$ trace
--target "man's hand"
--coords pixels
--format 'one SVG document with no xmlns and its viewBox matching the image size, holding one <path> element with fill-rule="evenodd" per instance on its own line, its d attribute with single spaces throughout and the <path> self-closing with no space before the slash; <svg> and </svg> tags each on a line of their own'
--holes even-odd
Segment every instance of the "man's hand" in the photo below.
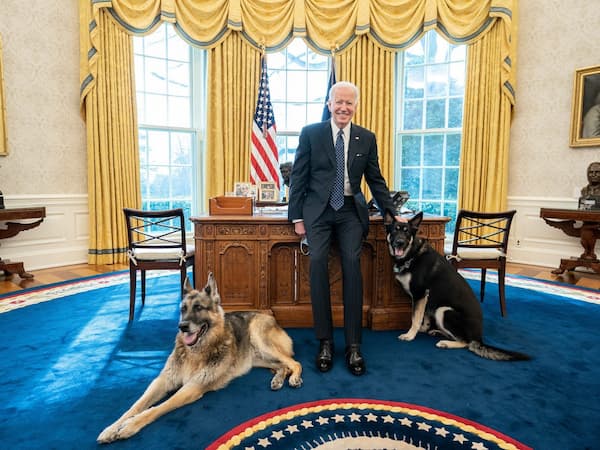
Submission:
<svg viewBox="0 0 600 450">
<path fill-rule="evenodd" d="M 305 226 L 303 221 L 299 221 L 294 223 L 294 229 L 296 234 L 302 237 L 304 237 L 306 234 Z"/>
</svg>

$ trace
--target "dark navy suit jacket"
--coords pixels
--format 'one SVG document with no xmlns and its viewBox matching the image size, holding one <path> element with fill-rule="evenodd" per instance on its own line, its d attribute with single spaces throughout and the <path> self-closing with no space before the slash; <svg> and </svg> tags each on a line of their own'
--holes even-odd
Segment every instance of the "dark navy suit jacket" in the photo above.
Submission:
<svg viewBox="0 0 600 450">
<path fill-rule="evenodd" d="M 328 204 L 336 171 L 335 153 L 330 120 L 309 125 L 302 129 L 292 171 L 288 209 L 288 220 L 303 219 L 307 228 L 319 218 Z M 380 171 L 376 138 L 370 130 L 351 123 L 347 162 L 349 179 L 353 196 L 365 236 L 368 231 L 369 220 L 367 203 L 361 189 L 361 182 L 364 177 L 380 209 L 394 211 L 387 185 Z"/>
</svg>

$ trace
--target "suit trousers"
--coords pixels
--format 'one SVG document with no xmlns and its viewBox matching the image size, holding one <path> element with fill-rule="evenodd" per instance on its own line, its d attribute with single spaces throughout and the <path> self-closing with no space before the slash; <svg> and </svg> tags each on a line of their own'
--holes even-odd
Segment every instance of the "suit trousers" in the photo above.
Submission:
<svg viewBox="0 0 600 450">
<path fill-rule="evenodd" d="M 330 285 L 328 265 L 331 243 L 335 239 L 339 247 L 343 284 L 344 328 L 346 345 L 361 344 L 362 331 L 363 283 L 360 262 L 363 237 L 363 229 L 356 208 L 353 197 L 345 195 L 343 207 L 336 212 L 329 204 L 323 214 L 306 229 L 310 252 L 310 290 L 315 332 L 317 339 L 333 339 L 333 325 L 330 294 Z"/>
</svg>

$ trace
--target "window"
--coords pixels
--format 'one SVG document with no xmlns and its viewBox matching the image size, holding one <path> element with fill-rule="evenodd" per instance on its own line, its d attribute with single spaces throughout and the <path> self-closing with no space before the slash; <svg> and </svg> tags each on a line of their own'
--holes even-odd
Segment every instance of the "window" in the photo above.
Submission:
<svg viewBox="0 0 600 450">
<path fill-rule="evenodd" d="M 267 54 L 267 60 L 270 92 L 277 129 L 277 143 L 279 150 L 279 162 L 293 162 L 300 132 L 303 126 L 321 120 L 326 97 L 330 66 L 330 57 L 318 54 L 312 51 L 301 38 L 296 38 L 282 52 Z"/>
<path fill-rule="evenodd" d="M 173 26 L 164 24 L 148 36 L 134 38 L 134 43 L 140 160 L 142 200 L 143 209 L 153 210 L 182 208 L 187 219 L 202 208 L 201 181 L 201 156 L 204 140 L 202 120 L 205 115 L 205 52 L 191 47 L 177 35 Z M 191 232 L 191 223 L 186 219 L 186 225 Z"/>
<path fill-rule="evenodd" d="M 422 210 L 427 213 L 452 217 L 447 230 L 453 230 L 456 216 L 459 175 L 460 146 L 461 142 L 465 77 L 466 47 L 449 43 L 434 31 L 429 31 L 419 42 L 397 55 L 397 70 L 395 142 L 395 190 L 408 190 L 410 198 L 406 206 L 411 209 Z"/>
</svg>

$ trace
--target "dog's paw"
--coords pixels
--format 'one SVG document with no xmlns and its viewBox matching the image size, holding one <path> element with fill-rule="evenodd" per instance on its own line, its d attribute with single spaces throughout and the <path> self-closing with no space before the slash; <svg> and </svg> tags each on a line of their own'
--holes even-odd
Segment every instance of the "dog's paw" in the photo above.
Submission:
<svg viewBox="0 0 600 450">
<path fill-rule="evenodd" d="M 293 375 L 289 378 L 288 382 L 290 386 L 295 388 L 299 388 L 302 386 L 303 382 L 302 378 L 300 376 L 296 376 Z"/>
<path fill-rule="evenodd" d="M 279 390 L 283 387 L 285 378 L 285 375 L 278 372 L 277 372 L 275 376 L 272 379 L 270 384 L 271 388 L 271 390 Z"/>
<path fill-rule="evenodd" d="M 411 333 L 410 332 L 399 335 L 398 338 L 399 340 L 410 341 L 412 341 L 415 337 L 415 333 Z"/>
<path fill-rule="evenodd" d="M 139 431 L 141 427 L 137 422 L 134 417 L 133 417 L 119 423 L 115 423 L 108 427 L 98 436 L 97 441 L 99 443 L 108 443 L 123 439 L 128 439 Z"/>
<path fill-rule="evenodd" d="M 105 444 L 113 442 L 120 439 L 119 434 L 120 424 L 114 423 L 106 428 L 101 432 L 97 438 L 97 442 L 100 444 Z"/>
</svg>

